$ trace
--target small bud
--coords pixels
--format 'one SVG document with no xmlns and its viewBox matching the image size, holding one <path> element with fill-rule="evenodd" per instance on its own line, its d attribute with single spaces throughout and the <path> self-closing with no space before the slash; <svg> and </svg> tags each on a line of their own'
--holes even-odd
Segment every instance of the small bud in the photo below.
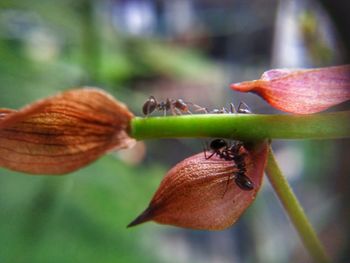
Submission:
<svg viewBox="0 0 350 263">
<path fill-rule="evenodd" d="M 213 230 L 221 230 L 233 225 L 255 198 L 261 186 L 267 155 L 268 143 L 264 142 L 253 146 L 245 147 L 245 162 L 247 171 L 246 175 L 254 185 L 254 189 L 250 191 L 244 190 L 234 182 L 235 172 L 237 172 L 234 161 L 226 161 L 215 155 L 208 159 L 205 158 L 204 153 L 197 154 L 186 159 L 179 163 L 168 172 L 162 181 L 158 189 L 152 199 L 147 209 L 128 226 L 129 227 L 152 220 L 158 223 L 178 226 L 187 228 Z"/>
<path fill-rule="evenodd" d="M 135 140 L 128 136 L 129 125 L 133 115 L 124 105 L 102 90 L 91 88 L 83 88 L 64 92 L 53 97 L 47 98 L 29 105 L 18 111 L 6 109 L 0 109 L 0 166 L 14 170 L 34 174 L 62 174 L 71 172 L 80 168 L 95 160 L 108 151 L 114 149 L 127 148 L 133 144 Z"/>
<path fill-rule="evenodd" d="M 350 99 L 350 65 L 300 70 L 276 69 L 265 72 L 259 80 L 248 81 L 231 84 L 232 89 L 243 92 L 251 92 L 256 93 L 266 100 L 270 104 L 274 107 L 280 110 L 292 113 L 301 114 L 309 114 L 319 112 L 341 103 Z"/>
</svg>

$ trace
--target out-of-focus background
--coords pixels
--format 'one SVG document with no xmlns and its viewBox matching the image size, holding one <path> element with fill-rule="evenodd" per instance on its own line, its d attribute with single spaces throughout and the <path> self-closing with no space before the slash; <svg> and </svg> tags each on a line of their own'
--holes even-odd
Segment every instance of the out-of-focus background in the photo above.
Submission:
<svg viewBox="0 0 350 263">
<path fill-rule="evenodd" d="M 221 0 L 217 1 L 171 0 L 60 0 L 0 0 L 0 106 L 10 108 L 19 108 L 35 100 L 69 88 L 85 85 L 102 87 L 127 104 L 136 115 L 140 115 L 143 102 L 151 95 L 160 100 L 168 98 L 181 98 L 205 107 L 216 108 L 243 101 L 256 113 L 277 113 L 257 96 L 249 94 L 239 94 L 228 89 L 229 83 L 259 78 L 262 72 L 271 68 L 292 67 L 317 67 L 349 63 L 350 6 L 348 1 L 276 0 Z M 0 263 L 83 262 L 221 263 L 232 262 L 311 262 L 294 229 L 287 219 L 267 180 L 254 203 L 233 227 L 220 232 L 196 231 L 148 223 L 128 230 L 125 226 L 145 208 L 167 170 L 181 160 L 202 150 L 204 140 L 155 140 L 139 143 L 134 149 L 107 155 L 89 166 L 66 176 L 33 176 L 0 169 Z M 349 262 L 350 213 L 348 202 L 350 191 L 349 140 L 331 140 L 327 141 L 275 141 L 273 146 L 282 167 L 334 262 Z M 347 109 L 344 104 L 333 110 Z"/>
</svg>

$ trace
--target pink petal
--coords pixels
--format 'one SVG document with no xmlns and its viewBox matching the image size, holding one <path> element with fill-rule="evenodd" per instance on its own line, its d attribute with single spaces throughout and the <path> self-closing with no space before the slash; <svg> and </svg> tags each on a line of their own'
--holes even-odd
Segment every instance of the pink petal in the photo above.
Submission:
<svg viewBox="0 0 350 263">
<path fill-rule="evenodd" d="M 309 114 L 319 112 L 341 103 L 350 99 L 350 65 L 338 66 L 314 69 L 299 70 L 277 69 L 266 71 L 261 78 L 262 79 L 231 84 L 231 88 L 238 91 L 247 92 L 253 92 L 258 94 L 274 107 L 283 111 L 299 114 Z"/>
</svg>

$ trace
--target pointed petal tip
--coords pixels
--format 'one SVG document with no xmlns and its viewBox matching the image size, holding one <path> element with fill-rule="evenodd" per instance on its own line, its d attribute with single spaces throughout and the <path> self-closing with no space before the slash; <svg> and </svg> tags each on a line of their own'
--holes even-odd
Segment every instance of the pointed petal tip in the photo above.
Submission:
<svg viewBox="0 0 350 263">
<path fill-rule="evenodd" d="M 254 80 L 250 81 L 246 81 L 237 83 L 234 83 L 230 84 L 230 88 L 236 91 L 244 92 L 248 92 L 260 87 L 262 87 L 265 83 L 265 81 L 261 80 Z"/>
<path fill-rule="evenodd" d="M 230 88 L 236 91 L 246 92 L 247 90 L 246 86 L 246 82 L 240 82 L 238 83 L 234 83 L 230 84 Z"/>
<path fill-rule="evenodd" d="M 143 212 L 130 223 L 127 226 L 127 228 L 129 228 L 152 220 L 152 214 L 150 212 L 150 208 L 148 208 Z"/>
</svg>

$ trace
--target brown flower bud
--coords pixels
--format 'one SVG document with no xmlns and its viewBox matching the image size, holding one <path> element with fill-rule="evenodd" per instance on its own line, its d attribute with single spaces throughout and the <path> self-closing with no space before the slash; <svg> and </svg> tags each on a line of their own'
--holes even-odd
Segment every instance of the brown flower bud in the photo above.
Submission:
<svg viewBox="0 0 350 263">
<path fill-rule="evenodd" d="M 91 88 L 86 88 L 66 91 L 53 97 L 47 98 L 29 105 L 18 111 L 6 109 L 0 109 L 0 166 L 19 171 L 35 174 L 65 174 L 80 168 L 95 160 L 109 150 L 129 147 L 134 141 L 128 134 L 129 125 L 133 115 L 124 105 L 102 90 Z"/>
<path fill-rule="evenodd" d="M 146 210 L 129 225 L 129 227 L 151 220 L 163 224 L 168 224 L 187 228 L 213 230 L 221 230 L 233 225 L 241 215 L 252 202 L 261 186 L 264 169 L 267 157 L 267 143 L 263 142 L 253 146 L 245 147 L 245 156 L 244 161 L 247 169 L 246 176 L 253 182 L 254 188 L 252 191 L 246 191 L 241 189 L 234 180 L 237 170 L 234 161 L 227 161 L 214 155 L 210 159 L 206 159 L 203 153 L 197 154 L 186 159 L 179 163 L 168 172 L 164 178 Z"/>
</svg>

